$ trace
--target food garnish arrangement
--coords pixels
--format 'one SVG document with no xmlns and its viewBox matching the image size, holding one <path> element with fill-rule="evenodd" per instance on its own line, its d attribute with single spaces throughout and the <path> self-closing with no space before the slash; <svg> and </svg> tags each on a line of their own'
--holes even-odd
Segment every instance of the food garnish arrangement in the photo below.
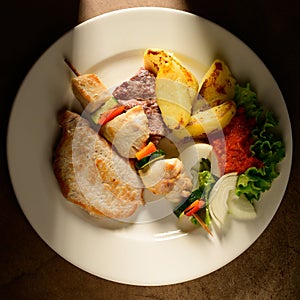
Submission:
<svg viewBox="0 0 300 300">
<path fill-rule="evenodd" d="M 61 128 L 61 136 L 54 153 L 53 169 L 63 195 L 68 200 L 78 205 L 91 215 L 119 219 L 126 218 L 134 214 L 139 207 L 148 204 L 144 199 L 144 191 L 163 197 L 167 201 L 175 202 L 173 213 L 177 218 L 178 226 L 181 230 L 186 231 L 201 227 L 212 236 L 211 223 L 220 228 L 228 221 L 228 215 L 241 220 L 256 218 L 255 202 L 260 199 L 261 194 L 269 189 L 274 179 L 279 175 L 278 164 L 285 156 L 285 150 L 282 138 L 277 131 L 278 121 L 272 111 L 265 109 L 258 100 L 256 93 L 249 83 L 241 86 L 224 61 L 215 59 L 200 82 L 174 54 L 162 49 L 146 49 L 144 53 L 144 65 L 130 78 L 122 83 L 111 92 L 96 74 L 80 74 L 69 60 L 65 60 L 75 74 L 71 81 L 71 85 L 74 96 L 82 105 L 82 114 L 66 110 L 59 114 L 58 121 Z M 175 150 L 171 153 L 165 145 L 166 139 Z"/>
</svg>

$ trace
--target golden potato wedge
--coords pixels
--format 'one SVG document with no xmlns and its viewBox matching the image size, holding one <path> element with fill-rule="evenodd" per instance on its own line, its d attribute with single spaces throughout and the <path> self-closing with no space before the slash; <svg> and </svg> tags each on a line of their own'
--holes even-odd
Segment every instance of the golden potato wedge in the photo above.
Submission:
<svg viewBox="0 0 300 300">
<path fill-rule="evenodd" d="M 233 77 L 229 68 L 222 60 L 216 59 L 212 64 L 209 69 L 204 76 L 200 86 L 200 95 L 212 106 L 218 105 L 222 102 L 229 100 L 233 100 L 235 92 L 235 87 L 236 81 L 234 77 Z"/>
<path fill-rule="evenodd" d="M 203 111 L 200 111 L 194 115 L 191 116 L 190 121 L 186 127 L 182 130 L 174 131 L 174 134 L 179 138 L 191 137 L 196 138 L 204 138 L 209 134 L 215 131 L 221 130 L 229 124 L 236 112 L 236 105 L 234 101 L 230 100 L 223 103 L 219 105 Z"/>
<path fill-rule="evenodd" d="M 185 85 L 177 81 L 165 78 L 161 78 L 159 73 L 156 79 L 156 93 L 157 103 L 159 107 L 164 121 L 167 126 L 172 129 L 177 129 L 186 126 L 190 120 L 192 103 L 191 99 L 195 96 L 195 92 Z"/>
<path fill-rule="evenodd" d="M 159 75 L 165 78 L 172 79 L 187 85 L 189 87 L 198 92 L 199 88 L 199 83 L 197 79 L 187 68 L 183 66 L 182 62 L 178 59 L 171 53 L 161 49 L 147 49 L 144 53 L 144 67 L 154 74 L 154 75 L 158 75 L 159 72 L 164 73 Z"/>
<path fill-rule="evenodd" d="M 156 75 L 156 92 L 157 102 L 162 114 L 163 119 L 166 125 L 171 129 L 177 129 L 186 126 L 190 119 L 192 104 L 198 93 L 199 87 L 198 79 L 186 68 L 182 64 L 173 54 L 160 49 L 147 49 L 144 54 L 144 67 L 154 74 Z"/>
</svg>

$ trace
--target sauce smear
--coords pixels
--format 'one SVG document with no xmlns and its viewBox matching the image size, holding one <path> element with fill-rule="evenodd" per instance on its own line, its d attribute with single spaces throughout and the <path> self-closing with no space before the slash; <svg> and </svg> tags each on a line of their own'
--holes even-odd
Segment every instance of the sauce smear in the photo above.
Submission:
<svg viewBox="0 0 300 300">
<path fill-rule="evenodd" d="M 224 136 L 216 135 L 210 137 L 210 142 L 213 147 L 217 157 L 220 169 L 224 171 L 224 174 L 232 172 L 236 172 L 239 174 L 243 173 L 250 167 L 255 167 L 259 168 L 263 166 L 263 163 L 258 159 L 251 154 L 250 147 L 253 142 L 252 134 L 251 133 L 255 126 L 255 119 L 251 119 L 247 118 L 244 108 L 240 107 L 231 121 L 228 126 L 225 127 L 223 131 Z"/>
</svg>

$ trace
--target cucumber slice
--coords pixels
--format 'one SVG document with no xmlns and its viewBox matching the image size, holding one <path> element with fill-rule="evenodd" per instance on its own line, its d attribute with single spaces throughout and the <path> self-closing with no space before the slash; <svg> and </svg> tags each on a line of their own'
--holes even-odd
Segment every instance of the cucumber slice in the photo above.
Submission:
<svg viewBox="0 0 300 300">
<path fill-rule="evenodd" d="M 112 109 L 118 105 L 120 105 L 115 97 L 112 97 L 109 99 L 99 108 L 91 115 L 91 118 L 95 124 L 98 124 L 98 121 L 101 115 L 105 112 L 111 109 Z"/>
</svg>

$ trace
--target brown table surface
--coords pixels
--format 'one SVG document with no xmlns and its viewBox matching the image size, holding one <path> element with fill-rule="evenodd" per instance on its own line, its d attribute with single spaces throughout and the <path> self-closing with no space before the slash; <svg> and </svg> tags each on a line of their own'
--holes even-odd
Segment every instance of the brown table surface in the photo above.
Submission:
<svg viewBox="0 0 300 300">
<path fill-rule="evenodd" d="M 1 8 L 1 110 L 1 145 L 0 201 L 1 205 L 0 230 L 1 235 L 0 250 L 0 299 L 300 299 L 300 258 L 299 217 L 300 209 L 299 147 L 300 114 L 298 105 L 300 92 L 299 35 L 299 2 L 287 0 L 283 2 L 268 0 L 241 1 L 237 0 L 223 1 L 139 0 L 112 0 L 108 1 L 94 0 L 48 0 L 44 1 L 32 0 L 2 1 Z M 30 225 L 20 208 L 11 185 L 6 162 L 6 134 L 10 111 L 17 91 L 24 77 L 39 56 L 59 37 L 77 24 L 100 14 L 118 9 L 138 6 L 157 6 L 175 8 L 195 13 L 216 23 L 229 30 L 252 48 L 265 63 L 275 78 L 284 96 L 291 118 L 294 137 L 294 160 L 289 184 L 281 205 L 271 223 L 255 243 L 239 257 L 219 270 L 201 278 L 175 285 L 156 287 L 144 287 L 121 284 L 98 278 L 74 266 L 62 258 L 46 245 Z"/>
</svg>

